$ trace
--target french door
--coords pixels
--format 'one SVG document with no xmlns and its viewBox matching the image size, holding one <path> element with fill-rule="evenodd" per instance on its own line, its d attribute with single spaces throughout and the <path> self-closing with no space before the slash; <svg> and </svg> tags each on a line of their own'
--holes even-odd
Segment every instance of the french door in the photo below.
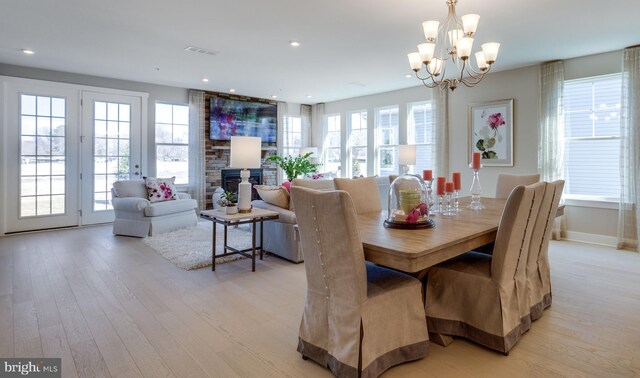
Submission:
<svg viewBox="0 0 640 378">
<path fill-rule="evenodd" d="M 141 97 L 100 93 L 96 92 L 83 92 L 82 97 L 83 110 L 82 133 L 82 172 L 81 176 L 82 198 L 82 225 L 111 222 L 114 218 L 111 189 L 114 181 L 142 177 L 141 160 Z"/>
<path fill-rule="evenodd" d="M 6 140 L 1 141 L 6 159 L 4 187 L 6 191 L 4 198 L 0 198 L 5 203 L 4 222 L 5 233 L 112 222 L 114 217 L 111 201 L 111 188 L 114 181 L 142 177 L 143 164 L 141 138 L 146 98 L 145 94 L 117 94 L 83 90 L 76 86 L 62 84 L 10 78 L 2 82 L 5 114 Z"/>
<path fill-rule="evenodd" d="M 78 136 L 78 90 L 68 89 L 17 81 L 18 82 L 6 82 L 6 113 L 7 139 L 5 144 L 7 161 L 6 200 L 6 232 L 73 226 L 79 224 L 78 177 L 79 165 Z"/>
</svg>

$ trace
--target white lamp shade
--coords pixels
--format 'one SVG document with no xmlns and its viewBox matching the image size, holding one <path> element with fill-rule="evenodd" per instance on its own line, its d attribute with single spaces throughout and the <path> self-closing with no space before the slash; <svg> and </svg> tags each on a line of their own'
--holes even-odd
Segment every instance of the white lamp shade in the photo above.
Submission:
<svg viewBox="0 0 640 378">
<path fill-rule="evenodd" d="M 433 59 L 436 44 L 432 43 L 423 43 L 418 45 L 419 55 L 420 53 L 421 60 L 427 64 Z"/>
<path fill-rule="evenodd" d="M 476 14 L 468 14 L 461 17 L 461 19 L 463 24 L 463 28 L 465 35 L 470 36 L 474 34 L 476 32 L 480 16 Z"/>
<path fill-rule="evenodd" d="M 464 36 L 464 34 L 463 30 L 459 29 L 453 29 L 448 32 L 449 41 L 451 46 L 452 47 L 456 47 L 457 45 L 458 40 Z"/>
<path fill-rule="evenodd" d="M 429 71 L 432 75 L 436 76 L 439 75 L 442 69 L 443 62 L 441 59 L 435 58 L 430 62 L 429 67 Z"/>
<path fill-rule="evenodd" d="M 416 165 L 416 145 L 398 145 L 398 156 L 400 165 Z"/>
<path fill-rule="evenodd" d="M 261 137 L 231 136 L 230 167 L 247 169 L 250 168 L 260 168 L 261 164 Z"/>
<path fill-rule="evenodd" d="M 318 156 L 318 148 L 316 147 L 304 147 L 300 149 L 300 155 L 303 156 L 307 154 L 307 153 L 311 153 L 312 154 L 308 157 L 311 158 L 317 158 Z"/>
<path fill-rule="evenodd" d="M 469 37 L 465 37 L 460 39 L 459 38 L 457 45 L 457 54 L 460 58 L 465 59 L 466 59 L 470 56 L 473 44 L 473 38 Z"/>
<path fill-rule="evenodd" d="M 500 43 L 492 42 L 488 43 L 486 43 L 482 45 L 482 50 L 484 54 L 485 61 L 489 64 L 493 64 L 496 60 L 498 53 L 500 45 Z"/>
<path fill-rule="evenodd" d="M 408 58 L 410 63 L 411 69 L 415 71 L 419 71 L 421 67 L 422 62 L 421 59 L 420 54 L 416 52 L 414 52 L 408 54 Z"/>
<path fill-rule="evenodd" d="M 422 23 L 422 24 L 425 37 L 428 41 L 433 41 L 437 38 L 439 25 L 439 21 L 426 21 Z"/>
<path fill-rule="evenodd" d="M 478 68 L 482 70 L 488 68 L 488 64 L 486 62 L 484 57 L 484 53 L 481 51 L 479 51 L 475 53 L 476 60 Z"/>
</svg>

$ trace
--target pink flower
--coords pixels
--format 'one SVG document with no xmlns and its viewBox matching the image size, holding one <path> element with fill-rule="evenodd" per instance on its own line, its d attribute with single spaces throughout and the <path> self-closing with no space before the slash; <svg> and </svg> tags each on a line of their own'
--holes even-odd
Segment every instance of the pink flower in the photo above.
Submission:
<svg viewBox="0 0 640 378">
<path fill-rule="evenodd" d="M 419 210 L 415 209 L 411 211 L 407 217 L 406 220 L 408 223 L 415 223 L 419 220 L 421 216 L 421 212 Z"/>
<path fill-rule="evenodd" d="M 487 120 L 487 123 L 489 127 L 494 130 L 503 125 L 506 123 L 501 113 L 494 113 L 489 116 Z"/>
<path fill-rule="evenodd" d="M 424 203 L 420 203 L 418 207 L 414 210 L 418 210 L 422 216 L 427 215 L 428 215 L 428 206 Z"/>
</svg>

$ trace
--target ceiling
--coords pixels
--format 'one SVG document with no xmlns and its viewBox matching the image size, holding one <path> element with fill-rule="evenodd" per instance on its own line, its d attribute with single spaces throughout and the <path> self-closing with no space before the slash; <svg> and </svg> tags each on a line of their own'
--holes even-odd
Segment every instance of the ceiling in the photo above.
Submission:
<svg viewBox="0 0 640 378">
<path fill-rule="evenodd" d="M 325 102 L 415 86 L 420 82 L 404 76 L 411 72 L 405 55 L 423 41 L 421 22 L 429 19 L 444 20 L 447 11 L 446 0 L 335 0 L 313 1 L 287 0 L 180 0 L 121 0 L 99 1 L 73 0 L 45 1 L 1 0 L 0 15 L 0 63 L 33 67 L 173 86 L 225 92 L 232 88 L 239 94 L 264 98 L 277 95 L 279 100 L 302 103 Z M 640 43 L 640 0 L 519 0 L 459 0 L 457 14 L 476 13 L 481 15 L 474 51 L 484 42 L 496 41 L 502 44 L 494 70 L 505 70 L 539 63 L 548 60 L 569 58 L 616 50 Z M 185 51 L 186 46 L 198 47 L 217 53 L 213 55 Z M 26 47 L 37 53 L 28 57 L 20 51 Z M 294 39 L 302 45 L 295 48 L 288 43 Z"/>
</svg>

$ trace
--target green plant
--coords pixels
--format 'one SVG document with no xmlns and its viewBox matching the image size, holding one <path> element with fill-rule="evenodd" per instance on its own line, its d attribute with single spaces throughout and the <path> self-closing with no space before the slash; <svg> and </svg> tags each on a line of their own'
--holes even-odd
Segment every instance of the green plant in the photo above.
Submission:
<svg viewBox="0 0 640 378">
<path fill-rule="evenodd" d="M 299 155 L 295 156 L 289 155 L 285 157 L 274 155 L 270 156 L 267 160 L 275 162 L 284 172 L 287 177 L 287 180 L 290 181 L 301 175 L 317 172 L 317 168 L 319 164 L 313 163 L 309 161 L 309 156 L 313 154 L 310 152 L 304 155 Z"/>
<path fill-rule="evenodd" d="M 220 199 L 217 201 L 219 206 L 228 206 L 236 204 L 238 199 L 237 193 L 229 191 L 225 191 L 224 193 L 220 195 Z"/>
</svg>

